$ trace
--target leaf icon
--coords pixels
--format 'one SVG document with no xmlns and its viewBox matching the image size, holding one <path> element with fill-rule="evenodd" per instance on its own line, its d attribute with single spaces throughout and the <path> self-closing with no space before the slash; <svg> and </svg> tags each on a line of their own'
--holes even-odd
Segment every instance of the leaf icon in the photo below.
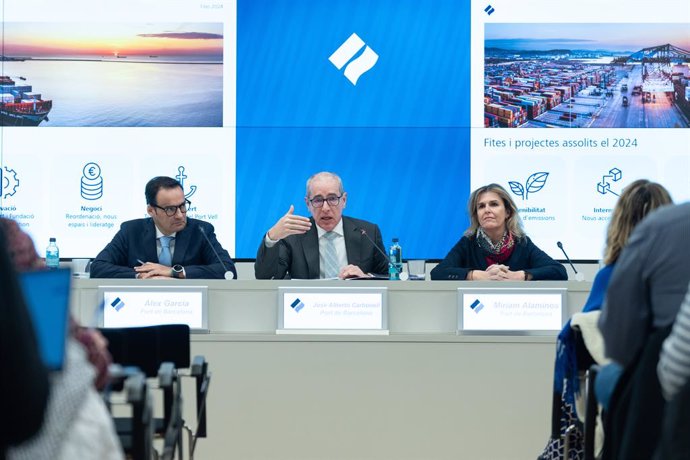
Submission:
<svg viewBox="0 0 690 460">
<path fill-rule="evenodd" d="M 513 181 L 509 181 L 509 185 L 511 190 L 515 195 L 519 196 L 524 199 L 525 198 L 524 193 L 524 188 L 521 183 Z"/>
<path fill-rule="evenodd" d="M 526 182 L 526 189 L 525 198 L 526 200 L 529 193 L 534 193 L 540 191 L 544 186 L 548 177 L 549 173 L 547 172 L 538 172 L 529 176 Z"/>
</svg>

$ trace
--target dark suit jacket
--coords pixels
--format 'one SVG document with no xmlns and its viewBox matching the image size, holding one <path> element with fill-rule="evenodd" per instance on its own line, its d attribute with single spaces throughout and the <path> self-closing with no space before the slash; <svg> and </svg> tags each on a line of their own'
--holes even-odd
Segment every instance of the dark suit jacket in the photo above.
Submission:
<svg viewBox="0 0 690 460">
<path fill-rule="evenodd" d="M 134 278 L 136 274 L 133 267 L 140 265 L 137 259 L 147 262 L 158 262 L 155 225 L 151 217 L 124 222 L 112 241 L 101 251 L 91 265 L 91 278 Z M 237 279 L 237 274 L 233 261 L 217 240 L 213 225 L 199 220 L 188 218 L 186 227 L 176 234 L 172 263 L 182 265 L 187 279 L 223 279 L 226 269 L 232 271 Z M 219 262 L 212 248 L 201 233 L 202 227 L 223 263 Z"/>
<path fill-rule="evenodd" d="M 509 267 L 511 271 L 518 271 L 523 270 L 531 274 L 533 280 L 567 280 L 567 273 L 564 267 L 538 248 L 527 236 L 517 242 L 510 257 L 504 264 Z M 465 280 L 470 270 L 485 270 L 488 266 L 484 252 L 477 244 L 475 239 L 464 236 L 451 250 L 443 261 L 431 271 L 431 280 Z"/>
<path fill-rule="evenodd" d="M 266 247 L 263 237 L 259 248 L 255 264 L 255 275 L 257 279 L 282 279 L 286 278 L 305 279 L 319 279 L 320 265 L 318 235 L 317 228 L 312 217 L 312 226 L 310 230 L 303 234 L 289 236 L 281 240 L 270 248 Z M 361 220 L 343 216 L 343 229 L 348 263 L 357 266 L 365 273 L 388 274 L 388 261 L 358 229 L 364 229 L 379 248 L 383 247 L 381 232 L 377 225 Z"/>
</svg>

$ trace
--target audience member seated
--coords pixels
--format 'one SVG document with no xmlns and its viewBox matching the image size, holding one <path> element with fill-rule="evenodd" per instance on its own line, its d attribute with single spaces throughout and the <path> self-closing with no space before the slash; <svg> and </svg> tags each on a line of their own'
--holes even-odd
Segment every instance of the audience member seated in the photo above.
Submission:
<svg viewBox="0 0 690 460">
<path fill-rule="evenodd" d="M 73 323 L 67 345 L 65 365 L 63 370 L 49 376 L 50 392 L 47 408 L 41 429 L 32 439 L 7 450 L 8 460 L 32 459 L 97 459 L 116 460 L 124 457 L 109 414 L 102 400 L 96 391 L 95 384 L 106 382 L 101 374 L 105 374 L 109 360 L 104 338 L 96 331 L 89 331 L 79 328 Z M 41 263 L 29 236 L 20 230 L 15 222 L 0 218 L 0 228 L 10 228 L 7 244 L 12 250 L 15 269 L 20 270 L 39 268 Z M 88 359 L 90 355 L 96 363 L 96 367 L 92 366 Z M 77 338 L 86 341 L 86 348 Z"/>
<path fill-rule="evenodd" d="M 658 367 L 658 375 L 665 400 L 672 400 L 687 383 L 690 379 L 690 283 L 687 292 L 676 319 L 671 333 L 664 343 L 660 356 Z"/>
<path fill-rule="evenodd" d="M 605 265 L 596 275 L 588 298 L 582 311 L 591 315 L 576 315 L 583 324 L 592 324 L 594 327 L 582 328 L 583 335 L 595 335 L 586 339 L 585 344 L 594 344 L 586 350 L 592 355 L 586 357 L 602 364 L 603 360 L 603 351 L 599 345 L 601 338 L 595 326 L 612 272 L 621 252 L 634 228 L 654 209 L 673 202 L 667 190 L 659 184 L 641 179 L 630 183 L 624 190 L 614 208 L 607 232 L 606 245 L 603 261 Z M 563 458 L 563 439 L 566 429 L 577 419 L 576 396 L 579 392 L 579 370 L 584 370 L 577 362 L 587 360 L 577 354 L 577 346 L 570 319 L 558 335 L 554 377 L 554 392 L 560 399 L 560 415 L 561 423 L 559 437 L 550 439 L 540 458 L 545 459 Z M 582 433 L 578 432 L 570 440 L 571 451 L 583 452 L 584 447 Z M 584 369 L 588 369 L 590 363 L 586 363 Z"/>
<path fill-rule="evenodd" d="M 29 440 L 41 428 L 48 399 L 49 389 L 48 373 L 41 359 L 30 315 L 24 301 L 11 259 L 3 224 L 0 224 L 0 284 L 2 291 L 0 298 L 0 367 L 2 374 L 0 381 L 0 413 L 5 420 L 0 431 L 0 459 L 4 459 L 6 448 Z"/>
<path fill-rule="evenodd" d="M 657 460 L 690 460 L 690 283 L 686 295 L 670 334 L 663 344 L 657 371 L 663 395 L 667 401 L 664 413 L 661 440 L 657 452 Z"/>
<path fill-rule="evenodd" d="M 473 191 L 468 204 L 468 214 L 471 220 L 469 228 L 465 231 L 464 235 L 441 262 L 431 272 L 431 280 L 463 280 L 482 281 L 486 280 L 509 281 L 548 280 L 568 280 L 565 268 L 541 250 L 525 235 L 516 206 L 509 194 L 499 184 L 490 184 Z"/>
<path fill-rule="evenodd" d="M 600 401 L 609 399 L 609 421 L 605 426 L 613 426 L 613 430 L 608 429 L 604 452 L 605 458 L 616 458 L 619 452 L 639 452 L 649 447 L 645 442 L 655 438 L 659 431 L 659 420 L 635 411 L 640 406 L 635 399 L 635 386 L 637 381 L 649 383 L 646 373 L 651 359 L 642 352 L 653 348 L 649 338 L 657 339 L 660 333 L 674 322 L 690 280 L 690 266 L 687 262 L 687 237 L 690 233 L 690 202 L 675 206 L 667 206 L 655 211 L 634 230 L 613 271 L 599 323 L 604 339 L 606 355 L 623 369 L 623 378 L 619 385 L 617 376 L 606 376 L 601 374 L 597 377 L 596 394 Z M 660 355 L 657 349 L 653 364 L 655 368 Z M 644 436 L 636 437 L 625 434 L 645 432 Z M 649 384 L 659 386 L 658 379 Z M 655 396 L 647 394 L 644 398 L 649 399 Z M 613 431 L 622 435 L 611 436 Z M 641 443 L 638 449 L 635 441 Z"/>
</svg>

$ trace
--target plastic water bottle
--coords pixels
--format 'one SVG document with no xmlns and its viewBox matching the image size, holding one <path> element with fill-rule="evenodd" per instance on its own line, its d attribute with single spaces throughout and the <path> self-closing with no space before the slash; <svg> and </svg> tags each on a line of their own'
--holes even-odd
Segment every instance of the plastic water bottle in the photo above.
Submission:
<svg viewBox="0 0 690 460">
<path fill-rule="evenodd" d="M 59 268 L 59 263 L 60 259 L 59 254 L 59 249 L 56 243 L 56 238 L 52 237 L 49 240 L 49 244 L 46 250 L 46 254 L 45 258 L 46 262 L 46 266 L 50 269 L 55 269 Z"/>
<path fill-rule="evenodd" d="M 400 274 L 402 271 L 402 249 L 399 243 L 398 238 L 392 238 L 392 244 L 389 250 L 389 280 L 400 280 Z"/>
</svg>

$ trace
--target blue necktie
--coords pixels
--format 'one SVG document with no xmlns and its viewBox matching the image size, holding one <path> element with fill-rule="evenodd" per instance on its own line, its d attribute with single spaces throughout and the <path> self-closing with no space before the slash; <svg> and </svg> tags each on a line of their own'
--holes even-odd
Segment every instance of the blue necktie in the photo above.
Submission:
<svg viewBox="0 0 690 460">
<path fill-rule="evenodd" d="M 338 235 L 332 231 L 324 234 L 322 237 L 326 239 L 325 252 L 323 255 L 324 269 L 324 274 L 325 278 L 337 278 L 339 274 L 340 269 L 334 240 Z"/>
<path fill-rule="evenodd" d="M 173 237 L 169 236 L 163 236 L 159 238 L 161 246 L 161 252 L 159 256 L 159 263 L 166 266 L 172 266 L 172 256 L 170 250 L 170 243 Z"/>
</svg>

